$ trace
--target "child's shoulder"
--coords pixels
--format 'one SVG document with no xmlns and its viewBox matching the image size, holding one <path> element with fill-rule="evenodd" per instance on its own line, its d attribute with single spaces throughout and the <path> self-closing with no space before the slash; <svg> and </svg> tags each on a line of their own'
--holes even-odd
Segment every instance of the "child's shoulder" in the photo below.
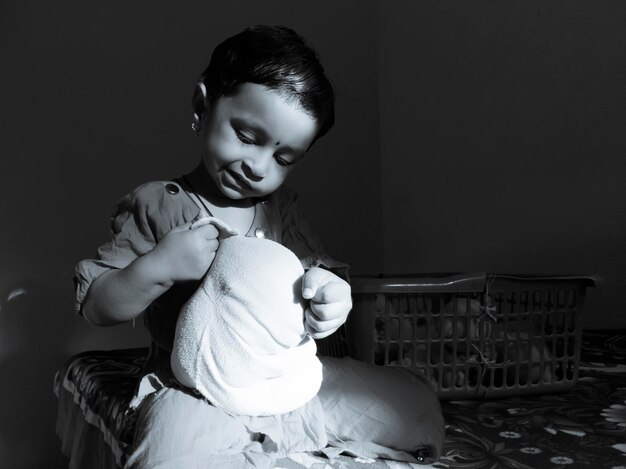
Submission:
<svg viewBox="0 0 626 469">
<path fill-rule="evenodd" d="M 169 225 L 173 222 L 179 223 L 188 221 L 198 213 L 199 209 L 186 194 L 181 186 L 175 181 L 166 181 L 152 181 L 141 184 L 119 200 L 114 210 L 114 214 L 125 213 L 130 213 L 151 219 L 153 223 L 159 221 Z"/>
<path fill-rule="evenodd" d="M 177 205 L 181 203 L 187 203 L 188 201 L 182 188 L 176 181 L 154 181 L 146 182 L 136 187 L 120 200 L 140 206 L 171 204 Z"/>
<path fill-rule="evenodd" d="M 184 194 L 182 187 L 177 182 L 165 180 L 163 181 L 151 181 L 143 183 L 132 190 L 128 195 L 139 200 L 143 200 L 147 201 L 156 199 L 167 198 L 175 199 L 179 195 Z"/>
</svg>

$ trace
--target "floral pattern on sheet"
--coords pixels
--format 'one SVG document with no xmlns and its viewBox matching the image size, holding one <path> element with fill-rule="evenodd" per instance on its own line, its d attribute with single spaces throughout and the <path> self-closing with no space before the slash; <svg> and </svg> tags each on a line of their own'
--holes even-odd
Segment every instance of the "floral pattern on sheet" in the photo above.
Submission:
<svg viewBox="0 0 626 469">
<path fill-rule="evenodd" d="M 614 402 L 622 402 L 626 397 L 626 375 L 620 376 L 583 376 L 574 390 L 559 394 L 511 398 L 489 401 L 461 401 L 444 403 L 444 410 L 448 427 L 443 459 L 434 465 L 440 467 L 462 467 L 483 468 L 500 467 L 523 468 L 550 467 L 577 467 L 608 468 L 626 463 L 626 458 L 612 446 L 626 440 L 626 428 L 618 422 L 609 421 L 603 414 Z"/>
<path fill-rule="evenodd" d="M 458 401 L 442 403 L 447 424 L 446 441 L 442 458 L 433 467 L 466 468 L 474 469 L 508 467 L 513 468 L 566 467 L 613 468 L 626 466 L 626 380 L 626 373 L 621 372 L 626 364 L 626 330 L 611 334 L 605 331 L 590 331 L 583 334 L 583 347 L 580 377 L 575 388 L 565 393 L 524 396 L 494 400 Z"/>
</svg>

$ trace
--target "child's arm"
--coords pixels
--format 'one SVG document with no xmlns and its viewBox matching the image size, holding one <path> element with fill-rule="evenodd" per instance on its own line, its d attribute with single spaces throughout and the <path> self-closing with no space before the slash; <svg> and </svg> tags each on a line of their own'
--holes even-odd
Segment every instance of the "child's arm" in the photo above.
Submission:
<svg viewBox="0 0 626 469">
<path fill-rule="evenodd" d="M 201 279 L 209 268 L 217 250 L 219 230 L 211 223 L 189 230 L 190 222 L 173 229 L 164 236 L 152 250 L 137 258 L 124 268 L 112 270 L 103 273 L 94 280 L 87 293 L 82 310 L 84 316 L 92 323 L 103 326 L 115 324 L 133 319 L 143 312 L 149 305 L 176 282 Z"/>
<path fill-rule="evenodd" d="M 349 266 L 345 263 L 336 261 L 327 254 L 318 238 L 311 229 L 299 206 L 297 196 L 293 191 L 283 186 L 278 192 L 277 196 L 283 229 L 282 234 L 282 242 L 298 256 L 306 272 L 303 278 L 303 298 L 310 300 L 305 312 L 306 328 L 310 335 L 316 339 L 321 339 L 331 334 L 345 322 L 352 305 L 351 290 L 348 281 L 348 272 Z"/>
</svg>

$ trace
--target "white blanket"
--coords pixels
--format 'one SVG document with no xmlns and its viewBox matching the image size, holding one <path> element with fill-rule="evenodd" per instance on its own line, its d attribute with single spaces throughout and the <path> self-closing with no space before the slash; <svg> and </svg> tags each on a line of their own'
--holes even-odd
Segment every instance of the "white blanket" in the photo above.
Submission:
<svg viewBox="0 0 626 469">
<path fill-rule="evenodd" d="M 221 241 L 215 258 L 203 283 L 182 309 L 177 324 L 171 363 L 175 377 L 184 385 L 197 390 L 213 404 L 233 414 L 256 416 L 281 414 L 302 406 L 316 395 L 322 382 L 322 366 L 316 355 L 316 345 L 312 338 L 306 334 L 303 320 L 305 301 L 301 295 L 301 279 L 304 272 L 299 260 L 290 250 L 270 240 L 234 236 Z"/>
</svg>

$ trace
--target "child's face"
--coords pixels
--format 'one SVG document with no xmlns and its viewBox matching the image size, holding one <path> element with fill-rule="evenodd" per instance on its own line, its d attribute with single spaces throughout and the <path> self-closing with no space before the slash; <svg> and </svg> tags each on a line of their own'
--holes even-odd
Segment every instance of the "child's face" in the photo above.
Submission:
<svg viewBox="0 0 626 469">
<path fill-rule="evenodd" d="M 230 199 L 240 200 L 252 197 L 264 197 L 278 189 L 284 181 L 296 162 L 302 157 L 315 138 L 318 129 L 317 121 L 296 103 L 261 85 L 248 83 L 241 86 L 236 95 L 218 98 L 213 106 L 208 110 L 203 127 L 203 163 L 220 192 Z"/>
</svg>

